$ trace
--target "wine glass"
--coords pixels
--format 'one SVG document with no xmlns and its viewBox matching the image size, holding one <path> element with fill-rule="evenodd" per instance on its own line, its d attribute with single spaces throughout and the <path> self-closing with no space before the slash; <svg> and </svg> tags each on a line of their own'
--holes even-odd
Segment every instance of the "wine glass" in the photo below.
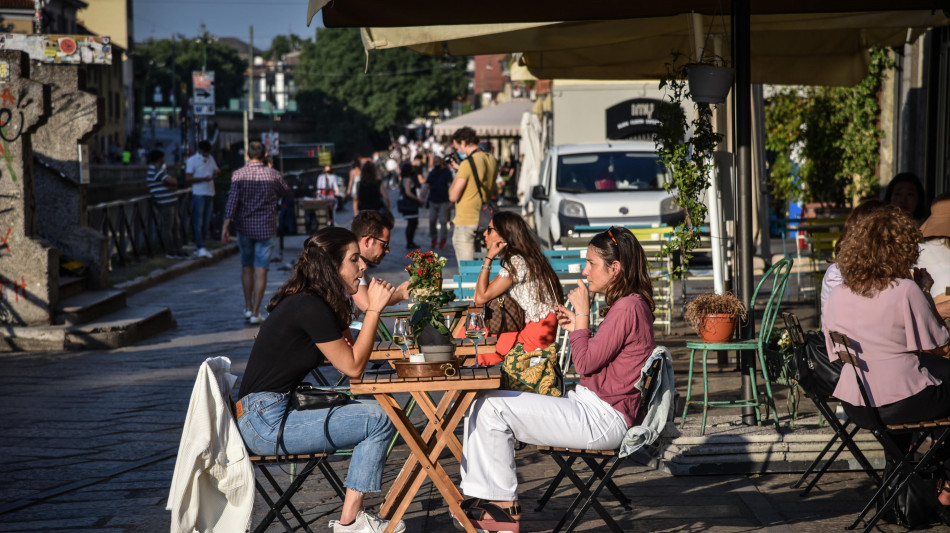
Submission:
<svg viewBox="0 0 950 533">
<path fill-rule="evenodd" d="M 485 338 L 486 332 L 486 328 L 484 323 L 483 314 L 476 312 L 472 312 L 467 315 L 465 326 L 465 334 L 466 338 L 472 341 L 475 349 L 476 363 L 478 360 L 477 348 L 479 341 Z"/>
<path fill-rule="evenodd" d="M 397 318 L 394 323 L 392 336 L 393 342 L 399 346 L 403 353 L 403 359 L 405 359 L 407 350 L 412 343 L 409 321 L 407 318 Z"/>
</svg>

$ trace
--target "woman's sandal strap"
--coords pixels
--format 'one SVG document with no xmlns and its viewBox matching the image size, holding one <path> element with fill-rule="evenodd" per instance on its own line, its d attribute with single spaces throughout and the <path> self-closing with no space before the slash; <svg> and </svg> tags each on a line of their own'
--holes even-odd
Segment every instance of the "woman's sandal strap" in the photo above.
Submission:
<svg viewBox="0 0 950 533">
<path fill-rule="evenodd" d="M 477 504 L 473 504 L 466 512 L 469 518 L 477 520 L 484 520 L 486 514 L 495 522 L 510 523 L 514 523 L 518 522 L 512 515 L 520 514 L 521 509 L 520 504 L 516 503 L 511 507 L 504 508 L 492 503 L 482 501 Z M 471 511 L 481 511 L 480 516 L 473 516 Z"/>
</svg>

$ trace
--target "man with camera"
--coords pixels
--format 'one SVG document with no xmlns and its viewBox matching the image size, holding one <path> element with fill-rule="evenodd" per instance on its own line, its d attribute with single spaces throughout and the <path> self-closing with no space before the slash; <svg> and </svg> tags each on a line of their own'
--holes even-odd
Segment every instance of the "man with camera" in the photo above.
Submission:
<svg viewBox="0 0 950 533">
<path fill-rule="evenodd" d="M 452 134 L 452 144 L 455 151 L 452 155 L 449 164 L 456 174 L 449 189 L 449 201 L 456 203 L 452 241 L 458 261 L 474 259 L 475 240 L 480 210 L 483 202 L 490 201 L 498 166 L 494 156 L 479 149 L 479 139 L 475 131 L 469 127 L 462 127 Z"/>
</svg>

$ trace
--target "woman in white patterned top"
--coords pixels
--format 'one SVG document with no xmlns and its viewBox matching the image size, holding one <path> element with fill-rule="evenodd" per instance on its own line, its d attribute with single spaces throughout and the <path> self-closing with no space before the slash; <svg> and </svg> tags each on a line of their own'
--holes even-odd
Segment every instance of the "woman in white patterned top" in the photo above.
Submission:
<svg viewBox="0 0 950 533">
<path fill-rule="evenodd" d="M 496 212 L 484 234 L 488 251 L 476 284 L 474 299 L 476 304 L 481 305 L 507 292 L 523 308 L 525 315 L 525 326 L 520 332 L 499 334 L 495 354 L 479 354 L 480 364 L 494 364 L 500 362 L 516 343 L 523 343 L 525 351 L 531 351 L 547 347 L 554 342 L 558 325 L 555 313 L 556 306 L 563 302 L 563 294 L 557 276 L 542 252 L 533 232 L 518 214 L 507 212 Z M 501 269 L 497 276 L 489 281 L 491 266 L 496 257 L 501 259 Z"/>
</svg>

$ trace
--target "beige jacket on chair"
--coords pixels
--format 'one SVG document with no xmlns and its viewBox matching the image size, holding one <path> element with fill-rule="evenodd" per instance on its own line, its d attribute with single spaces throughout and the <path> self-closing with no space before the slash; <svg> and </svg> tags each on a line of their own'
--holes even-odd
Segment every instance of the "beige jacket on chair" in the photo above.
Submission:
<svg viewBox="0 0 950 533">
<path fill-rule="evenodd" d="M 166 508 L 171 512 L 171 533 L 219 533 L 239 533 L 248 530 L 255 496 L 255 477 L 246 449 L 228 404 L 231 390 L 236 379 L 230 372 L 230 360 L 224 356 L 206 359 L 200 368 L 191 397 Z"/>
</svg>

